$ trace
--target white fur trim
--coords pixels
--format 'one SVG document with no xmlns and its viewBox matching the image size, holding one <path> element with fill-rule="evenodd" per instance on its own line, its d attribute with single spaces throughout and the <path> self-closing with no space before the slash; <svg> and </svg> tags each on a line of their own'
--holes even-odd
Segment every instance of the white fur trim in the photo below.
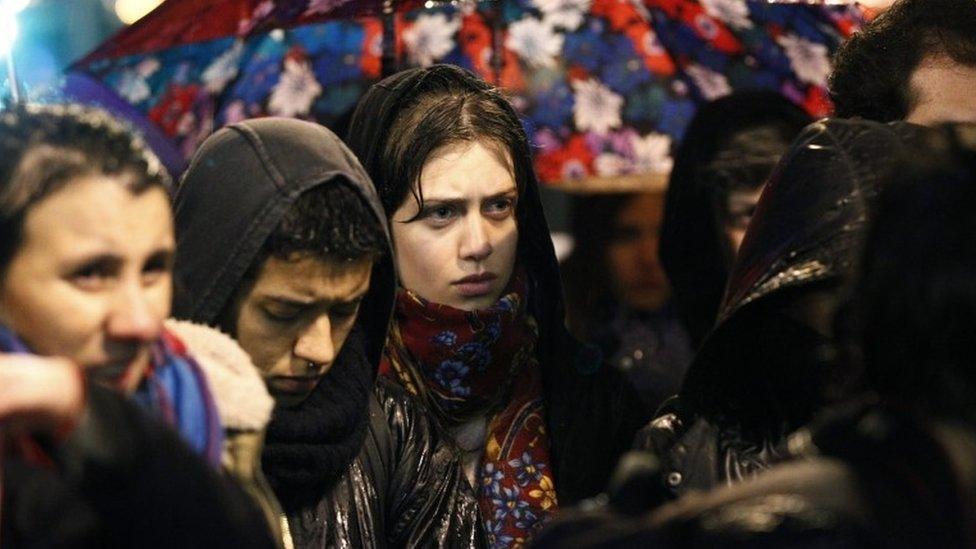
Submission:
<svg viewBox="0 0 976 549">
<path fill-rule="evenodd" d="M 185 344 L 191 356 L 197 360 L 206 376 L 224 428 L 240 430 L 263 430 L 269 421 L 275 401 L 269 394 L 259 372 L 246 352 L 229 336 L 211 327 L 181 320 L 167 319 L 164 326 Z"/>
</svg>

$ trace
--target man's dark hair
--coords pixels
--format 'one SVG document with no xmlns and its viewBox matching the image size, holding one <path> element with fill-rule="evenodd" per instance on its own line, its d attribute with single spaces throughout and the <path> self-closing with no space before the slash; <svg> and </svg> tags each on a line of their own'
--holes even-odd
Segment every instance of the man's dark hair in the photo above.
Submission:
<svg viewBox="0 0 976 549">
<path fill-rule="evenodd" d="M 976 3 L 972 0 L 899 0 L 853 35 L 836 53 L 829 83 L 830 93 L 834 103 L 836 116 L 845 118 L 858 117 L 883 122 L 903 120 L 914 106 L 915 99 L 910 88 L 912 74 L 927 57 L 943 57 L 962 65 L 976 67 Z"/>
<path fill-rule="evenodd" d="M 387 250 L 387 239 L 383 228 L 361 196 L 345 181 L 319 185 L 303 193 L 285 214 L 275 230 L 264 243 L 263 250 L 255 264 L 259 265 L 270 255 L 285 259 L 296 254 L 306 253 L 317 257 L 347 261 L 365 258 L 375 260 Z"/>
</svg>

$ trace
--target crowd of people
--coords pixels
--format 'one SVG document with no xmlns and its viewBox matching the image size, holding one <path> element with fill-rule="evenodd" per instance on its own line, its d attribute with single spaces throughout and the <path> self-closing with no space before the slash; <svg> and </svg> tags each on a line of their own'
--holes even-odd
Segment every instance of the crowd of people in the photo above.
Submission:
<svg viewBox="0 0 976 549">
<path fill-rule="evenodd" d="M 532 146 L 504 93 L 460 67 L 438 65 L 399 72 L 377 83 L 360 99 L 344 137 L 312 122 L 280 118 L 249 119 L 218 130 L 203 143 L 175 182 L 148 147 L 122 123 L 98 108 L 71 104 L 15 104 L 0 111 L 0 541 L 3 547 L 730 547 L 976 547 L 976 291 L 976 4 L 971 0 L 899 0 L 841 47 L 829 81 L 837 115 L 817 122 L 776 92 L 741 91 L 700 107 L 677 151 L 667 193 L 608 194 L 576 203 L 574 255 L 561 266 L 556 258 L 532 162 Z"/>
</svg>

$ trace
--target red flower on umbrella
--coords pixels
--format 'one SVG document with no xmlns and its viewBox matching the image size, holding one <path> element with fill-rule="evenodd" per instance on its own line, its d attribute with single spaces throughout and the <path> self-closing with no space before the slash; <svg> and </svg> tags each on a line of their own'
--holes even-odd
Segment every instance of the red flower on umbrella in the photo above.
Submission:
<svg viewBox="0 0 976 549">
<path fill-rule="evenodd" d="M 648 0 L 647 4 L 663 9 L 669 17 L 683 21 L 687 26 L 695 31 L 701 38 L 709 43 L 711 47 L 725 54 L 739 54 L 743 50 L 742 45 L 732 32 L 721 22 L 711 17 L 699 3 L 682 0 Z"/>
<path fill-rule="evenodd" d="M 149 113 L 149 118 L 154 122 L 170 137 L 174 137 L 180 134 L 180 125 L 184 115 L 190 111 L 200 92 L 201 86 L 195 83 L 187 85 L 171 84 L 159 102 Z"/>
<path fill-rule="evenodd" d="M 582 177 L 591 175 L 594 156 L 587 145 L 584 135 L 578 134 L 570 138 L 563 147 L 554 151 L 537 155 L 535 166 L 540 178 L 545 181 L 557 181 Z"/>
<path fill-rule="evenodd" d="M 474 12 L 464 16 L 458 36 L 458 42 L 467 57 L 471 59 L 474 70 L 481 76 L 490 80 L 493 79 L 493 72 L 490 64 L 491 58 L 492 36 L 491 30 L 485 22 L 481 13 Z"/>
<path fill-rule="evenodd" d="M 364 75 L 370 78 L 379 78 L 382 72 L 382 24 L 380 20 L 376 19 L 365 19 L 362 21 L 365 33 L 363 53 L 360 58 L 360 65 Z"/>
</svg>

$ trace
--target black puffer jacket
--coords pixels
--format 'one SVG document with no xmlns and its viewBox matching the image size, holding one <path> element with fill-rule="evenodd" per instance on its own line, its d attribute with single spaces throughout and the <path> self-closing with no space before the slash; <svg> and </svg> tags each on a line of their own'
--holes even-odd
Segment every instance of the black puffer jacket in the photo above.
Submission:
<svg viewBox="0 0 976 549">
<path fill-rule="evenodd" d="M 786 435 L 809 421 L 823 404 L 827 388 L 844 379 L 843 373 L 831 368 L 829 330 L 817 330 L 802 318 L 810 316 L 810 310 L 829 302 L 841 280 L 850 275 L 880 183 L 894 164 L 895 153 L 906 148 L 925 129 L 905 123 L 881 124 L 867 121 L 824 120 L 806 128 L 770 178 L 732 271 L 716 327 L 708 336 L 690 368 L 679 396 L 638 436 L 637 447 L 654 453 L 662 468 L 663 494 L 677 496 L 693 489 L 706 490 L 723 483 L 735 481 L 766 468 Z M 819 295 L 819 301 L 804 301 L 797 297 Z"/>
<path fill-rule="evenodd" d="M 604 489 L 618 457 L 628 449 L 636 432 L 650 416 L 629 381 L 602 360 L 602 355 L 594 348 L 583 348 L 566 330 L 563 291 L 559 270 L 534 171 L 524 175 L 524 189 L 519 201 L 519 257 L 531 280 L 529 310 L 539 325 L 539 338 L 535 352 L 543 374 L 543 393 L 550 439 L 555 488 L 560 505 L 568 505 L 599 493 Z M 404 71 L 373 86 L 359 103 L 350 126 L 347 141 L 379 188 L 389 184 L 387 174 L 393 172 L 392 167 L 382 165 L 382 153 L 388 130 L 401 111 L 429 87 L 437 85 L 438 71 L 459 69 L 441 66 Z"/>
<path fill-rule="evenodd" d="M 370 289 L 361 306 L 355 327 L 328 375 L 298 409 L 276 409 L 271 422 L 262 465 L 288 517 L 286 525 L 297 547 L 410 547 L 423 546 L 480 547 L 484 536 L 476 504 L 461 470 L 459 455 L 441 442 L 430 421 L 416 403 L 399 389 L 375 380 L 394 297 L 395 279 L 389 254 L 374 265 Z M 288 119 L 261 119 L 234 125 L 217 132 L 203 144 L 192 161 L 176 197 L 177 283 L 176 317 L 216 325 L 261 247 L 300 194 L 318 185 L 346 184 L 358 194 L 386 229 L 386 219 L 369 178 L 350 151 L 328 130 L 310 123 Z"/>
</svg>

